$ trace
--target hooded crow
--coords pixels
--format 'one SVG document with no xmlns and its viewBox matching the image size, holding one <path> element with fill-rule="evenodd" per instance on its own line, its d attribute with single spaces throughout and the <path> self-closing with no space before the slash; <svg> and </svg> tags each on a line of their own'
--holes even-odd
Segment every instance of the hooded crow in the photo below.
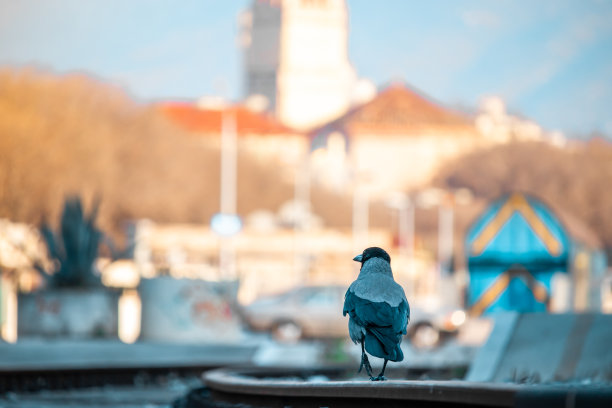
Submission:
<svg viewBox="0 0 612 408">
<path fill-rule="evenodd" d="M 371 247 L 364 250 L 362 254 L 356 256 L 353 260 L 362 263 L 358 278 L 350 286 L 346 293 L 343 311 L 343 315 L 349 314 L 349 321 L 348 325 L 350 338 L 355 344 L 360 343 L 362 350 L 362 358 L 358 373 L 364 366 L 372 381 L 385 381 L 384 372 L 388 361 L 403 361 L 403 353 L 400 346 L 403 335 L 405 335 L 410 316 L 410 309 L 403 288 L 394 281 L 390 263 L 390 257 L 386 251 L 378 247 Z M 382 371 L 377 377 L 372 377 L 372 369 L 365 351 L 373 356 L 384 359 Z"/>
</svg>

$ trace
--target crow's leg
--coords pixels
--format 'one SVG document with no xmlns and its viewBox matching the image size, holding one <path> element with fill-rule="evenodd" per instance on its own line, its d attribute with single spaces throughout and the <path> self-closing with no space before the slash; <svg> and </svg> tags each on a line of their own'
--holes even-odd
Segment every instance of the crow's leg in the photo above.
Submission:
<svg viewBox="0 0 612 408">
<path fill-rule="evenodd" d="M 372 369 L 367 356 L 365 352 L 364 342 L 364 338 L 361 339 L 362 356 L 361 363 L 358 372 L 359 374 L 364 366 L 367 374 L 370 378 L 374 378 L 372 376 Z"/>
<path fill-rule="evenodd" d="M 388 378 L 384 377 L 384 372 L 386 368 L 387 362 L 388 364 L 388 359 L 384 359 L 383 367 L 380 373 L 377 377 L 371 378 L 373 382 L 374 381 L 384 381 Z"/>
</svg>

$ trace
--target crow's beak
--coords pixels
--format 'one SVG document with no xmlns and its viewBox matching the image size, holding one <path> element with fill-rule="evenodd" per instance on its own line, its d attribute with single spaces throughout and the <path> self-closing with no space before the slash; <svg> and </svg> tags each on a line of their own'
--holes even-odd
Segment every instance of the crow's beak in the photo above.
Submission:
<svg viewBox="0 0 612 408">
<path fill-rule="evenodd" d="M 357 262 L 362 262 L 362 254 L 360 254 L 356 256 L 352 259 Z"/>
</svg>

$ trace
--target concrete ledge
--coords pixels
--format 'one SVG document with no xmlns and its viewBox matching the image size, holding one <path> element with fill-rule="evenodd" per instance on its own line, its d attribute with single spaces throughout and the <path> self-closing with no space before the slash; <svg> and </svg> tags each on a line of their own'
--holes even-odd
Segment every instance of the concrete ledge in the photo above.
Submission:
<svg viewBox="0 0 612 408">
<path fill-rule="evenodd" d="M 482 406 L 509 407 L 514 406 L 514 395 L 521 387 L 514 384 L 470 383 L 463 381 L 412 381 L 390 380 L 382 382 L 360 381 L 330 381 L 318 378 L 327 372 L 321 371 L 319 376 L 314 375 L 302 381 L 293 378 L 295 373 L 287 372 L 287 379 L 270 377 L 259 369 L 222 369 L 208 372 L 203 375 L 205 385 L 226 401 L 228 396 L 233 396 L 232 401 L 236 402 L 236 395 L 241 395 L 245 402 L 255 396 L 259 396 L 306 399 L 324 399 L 326 404 L 334 406 L 328 402 L 335 400 L 358 400 L 363 403 L 367 400 L 392 400 L 463 404 Z M 276 372 L 270 375 L 280 375 Z"/>
<path fill-rule="evenodd" d="M 167 367 L 218 367 L 230 365 L 246 365 L 251 363 L 257 346 L 250 346 L 215 344 L 181 344 L 147 343 L 124 344 L 118 341 L 93 340 L 85 341 L 44 341 L 21 341 L 14 344 L 0 343 L 0 373 L 42 370 L 68 370 L 83 369 L 87 370 L 100 369 Z"/>
<path fill-rule="evenodd" d="M 514 313 L 496 316 L 495 326 L 487 342 L 479 349 L 466 377 L 468 381 L 484 382 L 482 381 L 530 383 L 560 383 L 588 381 L 595 383 L 609 383 L 612 376 L 612 355 L 609 351 L 612 337 L 612 315 L 586 313 L 582 314 L 554 314 L 538 313 L 518 314 Z"/>
<path fill-rule="evenodd" d="M 467 381 L 483 382 L 490 381 L 494 376 L 501 362 L 519 317 L 519 314 L 515 312 L 499 313 L 495 318 L 493 329 L 485 345 L 481 347 L 471 365 L 466 377 Z"/>
<path fill-rule="evenodd" d="M 490 383 L 461 381 L 409 381 L 393 380 L 382 382 L 347 380 L 334 381 L 329 379 L 343 374 L 343 369 L 301 370 L 274 370 L 258 368 L 228 368 L 209 371 L 203 375 L 203 379 L 215 400 L 253 406 L 317 406 L 336 407 L 379 406 L 383 403 L 386 407 L 405 406 L 465 407 L 469 406 L 490 407 L 600 407 L 612 407 L 612 387 L 607 385 L 585 385 L 569 384 L 547 385 L 531 385 Z"/>
</svg>

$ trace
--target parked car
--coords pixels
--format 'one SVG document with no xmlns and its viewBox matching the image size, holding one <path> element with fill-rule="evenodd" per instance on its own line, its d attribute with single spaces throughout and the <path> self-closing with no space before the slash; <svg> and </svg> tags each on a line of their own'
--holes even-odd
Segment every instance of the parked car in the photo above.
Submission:
<svg viewBox="0 0 612 408">
<path fill-rule="evenodd" d="M 348 318 L 342 315 L 343 304 L 347 286 L 332 285 L 328 286 L 306 286 L 293 289 L 278 295 L 261 298 L 243 308 L 243 315 L 250 328 L 256 331 L 269 331 L 276 340 L 283 342 L 294 342 L 302 338 L 339 338 L 348 336 Z M 464 311 L 455 309 L 436 313 L 429 313 L 411 304 L 411 317 L 408 329 L 408 336 L 413 345 L 420 348 L 436 346 L 444 335 L 455 332 L 465 321 L 466 315 Z"/>
</svg>

